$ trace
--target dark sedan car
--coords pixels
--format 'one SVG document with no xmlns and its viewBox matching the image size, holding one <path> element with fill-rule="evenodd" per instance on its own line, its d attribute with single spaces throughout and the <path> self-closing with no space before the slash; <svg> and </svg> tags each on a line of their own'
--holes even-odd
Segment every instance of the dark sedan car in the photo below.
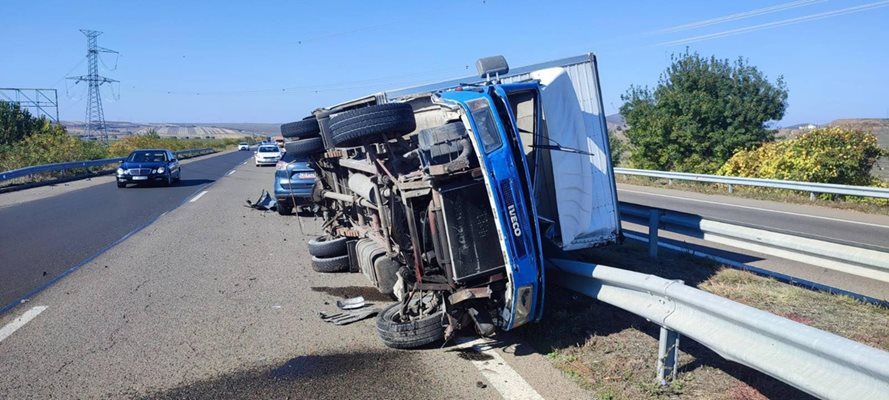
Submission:
<svg viewBox="0 0 889 400">
<path fill-rule="evenodd" d="M 170 186 L 180 181 L 181 177 L 181 170 L 178 159 L 172 151 L 165 149 L 140 149 L 132 151 L 116 171 L 117 179 L 117 186 L 121 188 L 125 187 L 127 183 L 140 183 L 159 182 Z"/>
</svg>

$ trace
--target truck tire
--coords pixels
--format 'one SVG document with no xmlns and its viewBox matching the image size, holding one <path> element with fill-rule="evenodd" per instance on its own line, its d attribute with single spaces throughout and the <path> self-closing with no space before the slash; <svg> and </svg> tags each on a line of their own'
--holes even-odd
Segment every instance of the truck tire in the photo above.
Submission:
<svg viewBox="0 0 889 400">
<path fill-rule="evenodd" d="M 421 319 L 407 322 L 400 322 L 399 314 L 402 304 L 396 303 L 383 310 L 378 316 L 376 323 L 378 335 L 386 346 L 398 349 L 409 349 L 424 346 L 442 340 L 444 336 L 444 329 L 442 325 L 443 311 L 437 312 Z"/>
<path fill-rule="evenodd" d="M 288 138 L 295 138 L 300 139 L 316 137 L 320 134 L 320 129 L 316 119 L 311 117 L 306 119 L 299 121 L 282 124 L 280 128 L 283 137 Z"/>
<path fill-rule="evenodd" d="M 349 254 L 327 258 L 321 258 L 314 256 L 312 258 L 312 266 L 314 271 L 324 273 L 342 272 L 348 270 L 350 265 L 349 260 Z"/>
<path fill-rule="evenodd" d="M 310 239 L 308 243 L 308 250 L 311 256 L 326 258 L 339 256 L 347 254 L 346 237 L 335 238 L 331 238 L 325 235 Z"/>
<path fill-rule="evenodd" d="M 297 156 L 305 156 L 321 152 L 324 150 L 322 141 L 320 137 L 314 137 L 312 138 L 298 140 L 293 142 L 285 143 L 285 152 Z"/>
<path fill-rule="evenodd" d="M 293 210 L 293 206 L 289 204 L 283 204 L 279 202 L 277 203 L 276 209 L 279 215 L 286 216 L 291 215 Z"/>
<path fill-rule="evenodd" d="M 370 106 L 348 111 L 334 116 L 330 118 L 331 142 L 336 147 L 354 147 L 370 142 L 387 140 L 391 137 L 404 135 L 417 129 L 412 107 L 405 103 L 390 103 Z"/>
</svg>

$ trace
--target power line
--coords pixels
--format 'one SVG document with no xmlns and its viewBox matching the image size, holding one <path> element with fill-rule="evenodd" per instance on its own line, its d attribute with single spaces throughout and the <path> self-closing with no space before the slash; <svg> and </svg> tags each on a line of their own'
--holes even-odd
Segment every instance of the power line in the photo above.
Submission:
<svg viewBox="0 0 889 400">
<path fill-rule="evenodd" d="M 877 2 L 830 11 L 766 23 L 708 34 L 659 43 L 657 45 L 668 46 L 683 45 L 698 42 L 731 36 L 762 30 L 774 28 L 811 21 L 843 15 L 866 11 L 883 7 L 889 6 L 889 0 L 886 0 Z"/>
<path fill-rule="evenodd" d="M 328 84 L 314 85 L 291 86 L 278 88 L 251 89 L 224 91 L 176 90 L 141 90 L 134 86 L 129 86 L 132 90 L 144 92 L 173 95 L 208 96 L 242 95 L 249 94 L 284 94 L 315 93 L 378 87 L 379 85 L 412 84 L 418 80 L 408 80 L 404 78 L 424 76 L 423 81 L 428 81 L 429 69 L 423 72 L 408 74 L 395 75 L 348 81 L 342 81 Z M 441 68 L 430 72 L 454 71 L 460 68 Z M 462 68 L 469 69 L 468 65 Z"/>
<path fill-rule="evenodd" d="M 790 2 L 733 14 L 708 19 L 674 26 L 651 32 L 653 34 L 673 33 L 678 32 L 696 29 L 713 25 L 740 20 L 757 16 L 765 15 L 805 6 L 826 2 L 828 0 L 799 0 Z"/>
</svg>

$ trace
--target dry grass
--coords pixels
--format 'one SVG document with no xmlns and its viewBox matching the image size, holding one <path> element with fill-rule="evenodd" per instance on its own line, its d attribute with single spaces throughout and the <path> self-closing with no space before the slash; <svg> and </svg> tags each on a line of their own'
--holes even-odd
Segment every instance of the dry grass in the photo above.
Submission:
<svg viewBox="0 0 889 400">
<path fill-rule="evenodd" d="M 655 369 L 658 327 L 652 323 L 627 312 L 560 288 L 550 287 L 547 297 L 545 321 L 519 331 L 539 350 L 546 353 L 554 365 L 601 399 L 729 399 L 733 400 L 774 398 L 787 399 L 810 398 L 805 394 L 755 370 L 725 360 L 708 349 L 688 339 L 681 339 L 680 372 L 676 381 L 664 387 L 655 383 Z M 849 298 L 810 291 L 721 266 L 681 253 L 662 252 L 660 262 L 648 261 L 644 246 L 632 243 L 591 251 L 584 255 L 585 259 L 613 266 L 685 281 L 689 285 L 873 346 L 889 350 L 889 310 L 856 301 Z"/>
<path fill-rule="evenodd" d="M 759 200 L 763 200 L 828 207 L 862 212 L 872 214 L 889 215 L 889 207 L 877 205 L 843 200 L 840 195 L 834 200 L 817 197 L 813 202 L 807 193 L 801 193 L 788 190 L 734 186 L 731 195 L 727 190 L 727 185 L 702 183 L 674 180 L 670 185 L 667 180 L 645 177 L 634 176 L 616 175 L 616 182 L 618 183 L 694 192 L 708 194 L 727 195 Z"/>
</svg>

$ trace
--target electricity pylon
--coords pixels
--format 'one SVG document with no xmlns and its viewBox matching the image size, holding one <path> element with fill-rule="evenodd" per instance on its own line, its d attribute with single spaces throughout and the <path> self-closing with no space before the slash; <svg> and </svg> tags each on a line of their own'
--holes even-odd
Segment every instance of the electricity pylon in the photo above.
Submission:
<svg viewBox="0 0 889 400">
<path fill-rule="evenodd" d="M 76 76 L 67 78 L 75 80 L 75 83 L 88 82 L 88 99 L 85 118 L 86 126 L 85 134 L 89 137 L 101 134 L 102 140 L 107 142 L 108 137 L 101 100 L 100 86 L 105 83 L 111 83 L 119 81 L 98 75 L 99 52 L 118 54 L 116 51 L 97 46 L 97 37 L 103 32 L 81 29 L 80 31 L 87 37 L 88 51 L 87 55 L 88 63 L 88 68 L 87 75 Z"/>
</svg>

